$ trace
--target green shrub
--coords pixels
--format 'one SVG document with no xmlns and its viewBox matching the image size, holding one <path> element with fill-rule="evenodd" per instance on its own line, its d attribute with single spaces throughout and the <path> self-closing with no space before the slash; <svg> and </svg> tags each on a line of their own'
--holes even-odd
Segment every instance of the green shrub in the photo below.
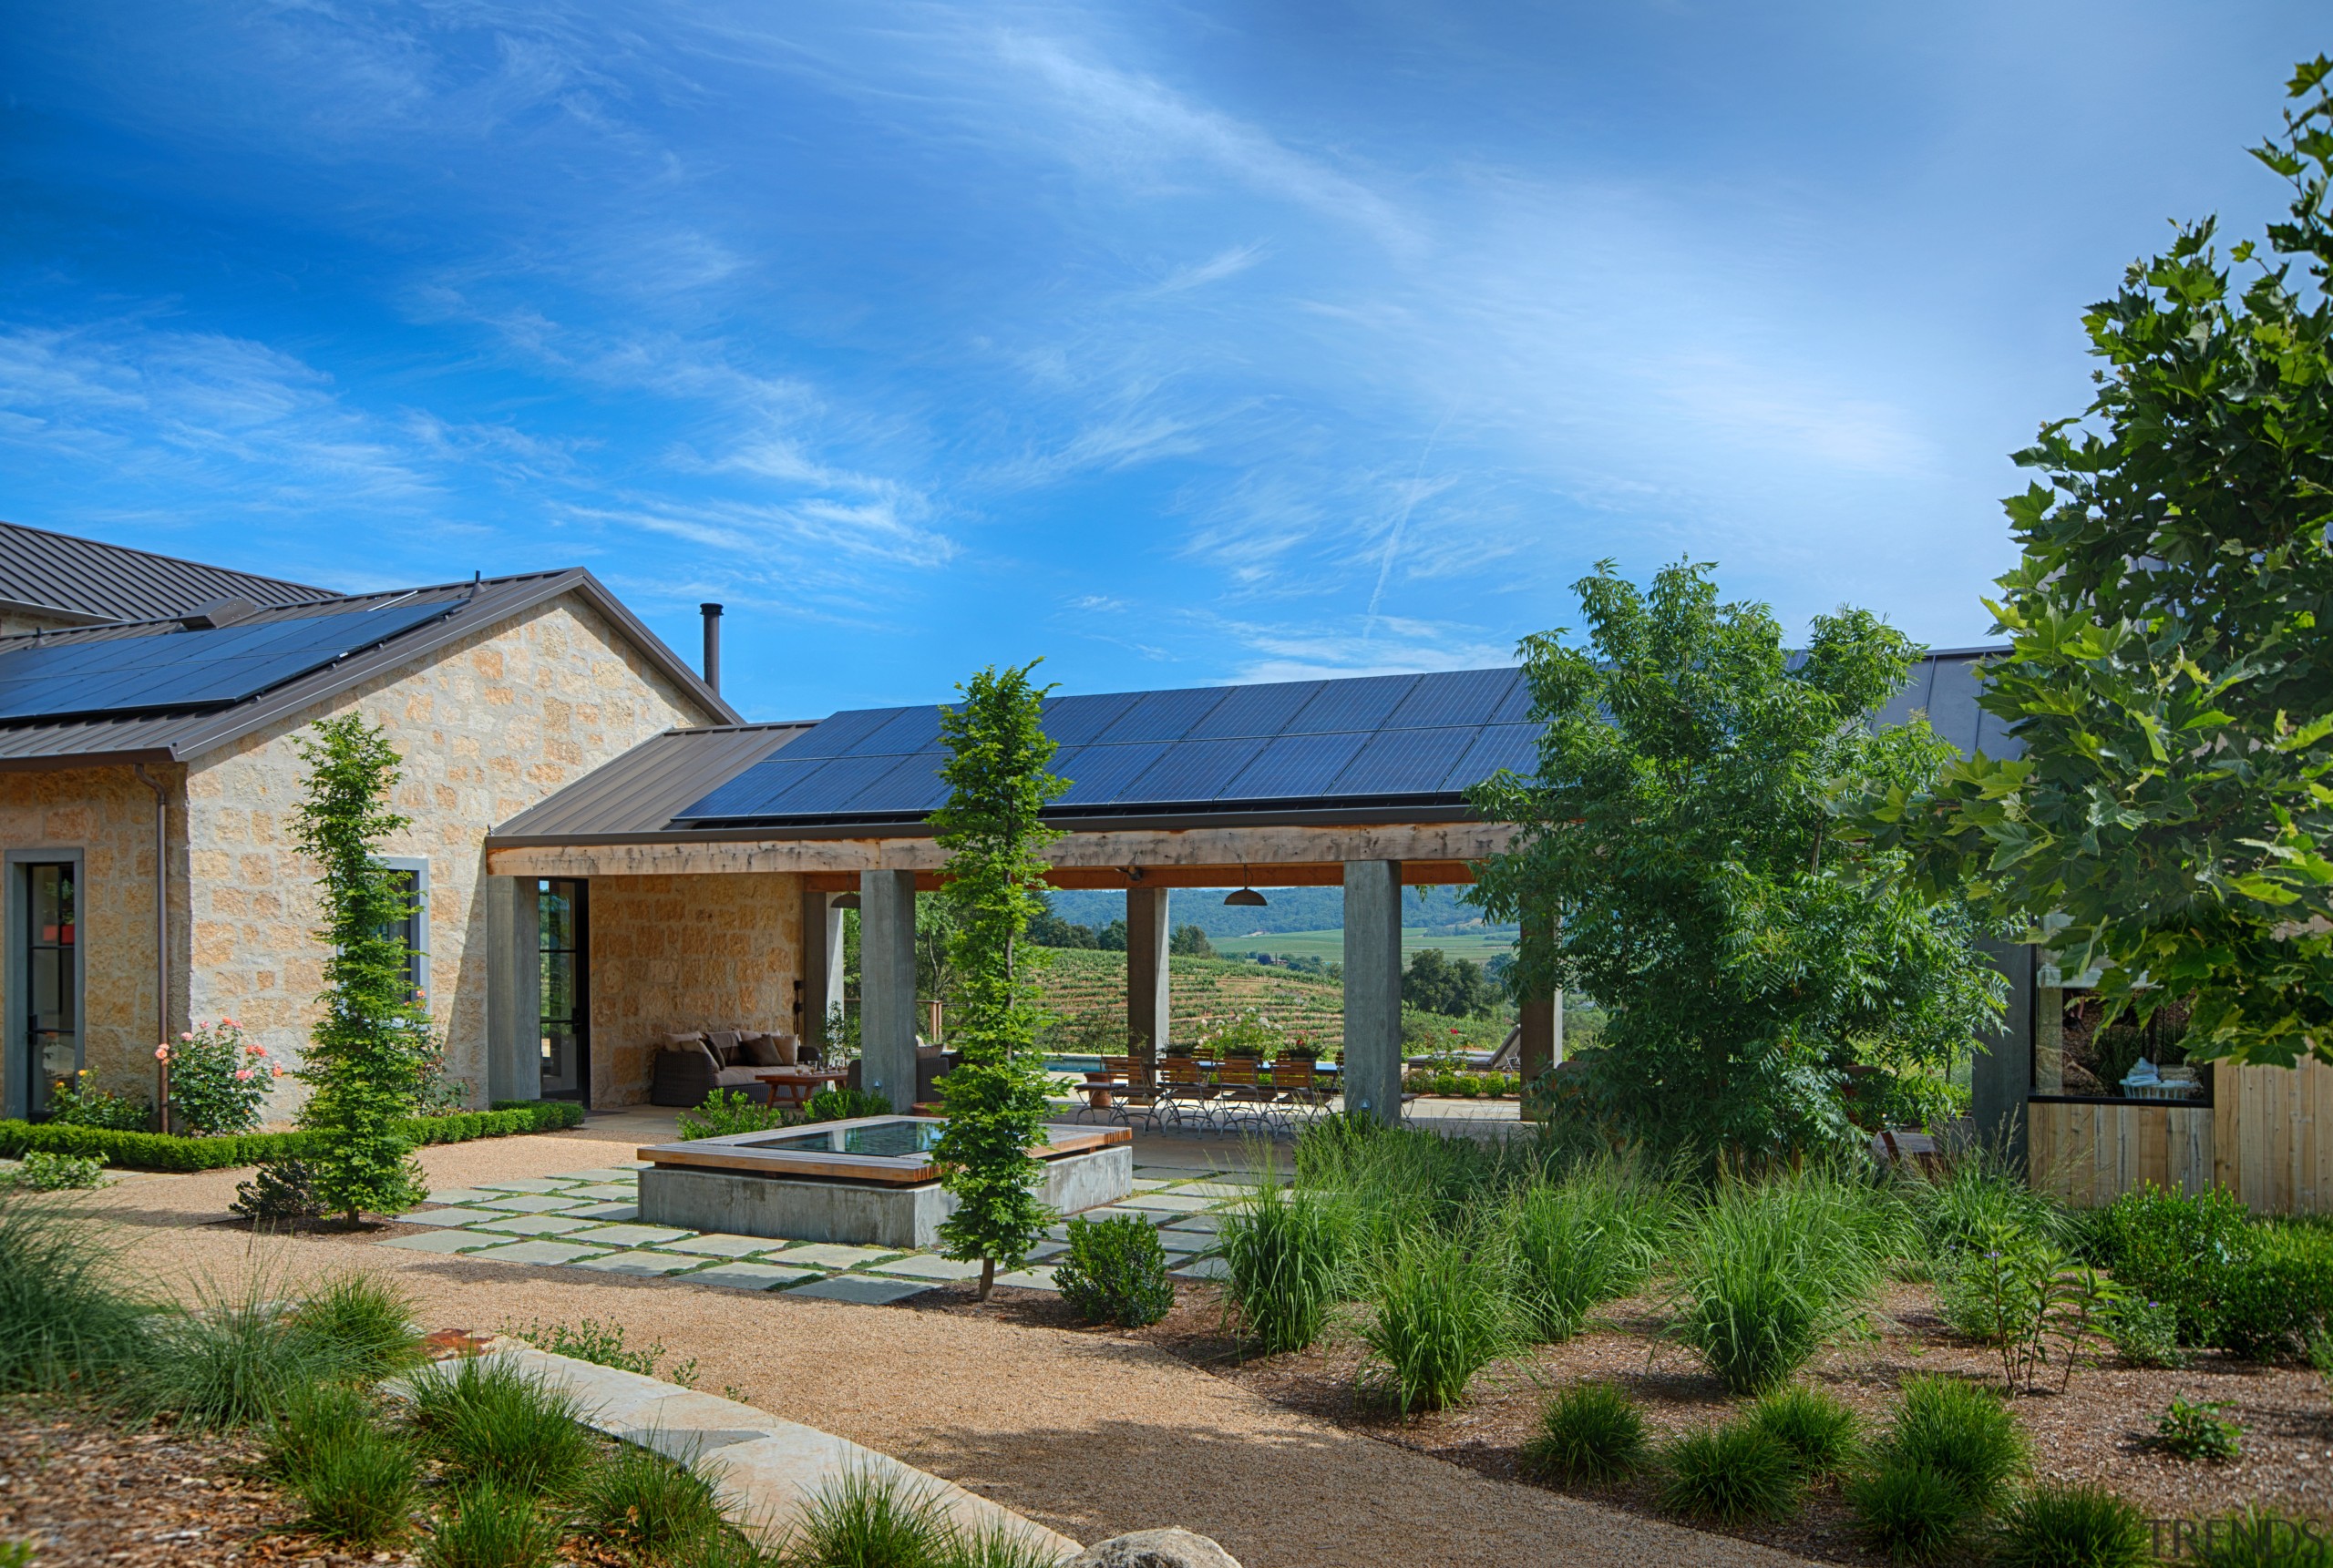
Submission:
<svg viewBox="0 0 2333 1568">
<path fill-rule="evenodd" d="M 1528 1472 L 1572 1481 L 1605 1482 L 1624 1478 L 1642 1467 L 1648 1451 L 1643 1419 L 1634 1401 L 1619 1386 L 1602 1380 L 1574 1383 L 1551 1399 L 1541 1414 L 1538 1430 L 1525 1445 L 1521 1458 Z"/>
<path fill-rule="evenodd" d="M 802 1118 L 790 1107 L 772 1107 L 741 1091 L 714 1088 L 699 1105 L 680 1111 L 676 1122 L 682 1140 L 693 1140 L 739 1135 L 797 1124 Z"/>
<path fill-rule="evenodd" d="M 128 1292 L 113 1253 L 106 1247 L 87 1215 L 57 1199 L 0 1190 L 0 1391 L 63 1390 L 118 1368 L 144 1348 L 146 1307 Z"/>
<path fill-rule="evenodd" d="M 531 1489 L 519 1484 L 475 1479 L 461 1487 L 447 1501 L 419 1556 L 426 1568 L 550 1568 L 562 1538 L 560 1524 L 539 1509 Z"/>
<path fill-rule="evenodd" d="M 361 1553 L 389 1544 L 406 1533 L 419 1495 L 420 1473 L 416 1456 L 374 1419 L 368 1399 L 347 1385 L 324 1384 L 295 1391 L 269 1432 L 272 1464 L 303 1508 L 303 1527 Z"/>
<path fill-rule="evenodd" d="M 587 1318 L 575 1323 L 533 1321 L 523 1327 L 506 1323 L 499 1331 L 550 1353 L 644 1376 L 654 1376 L 683 1386 L 693 1386 L 698 1364 L 694 1358 L 660 1374 L 658 1368 L 668 1353 L 661 1340 L 641 1347 L 628 1346 L 625 1327 L 612 1320 L 603 1322 Z"/>
<path fill-rule="evenodd" d="M 1409 1239 L 1378 1267 L 1374 1280 L 1375 1313 L 1362 1334 L 1370 1352 L 1362 1373 L 1364 1389 L 1404 1416 L 1413 1409 L 1436 1409 L 1461 1401 L 1474 1375 L 1513 1344 L 1511 1313 L 1495 1251 L 1487 1241 L 1429 1233 Z"/>
<path fill-rule="evenodd" d="M 34 1150 L 100 1158 L 112 1167 L 181 1173 L 235 1168 L 298 1156 L 310 1150 L 313 1134 L 302 1132 L 215 1137 L 192 1137 L 0 1119 L 0 1157 L 18 1158 Z M 418 1118 L 401 1123 L 401 1135 L 417 1145 L 458 1143 L 482 1138 L 562 1130 L 581 1124 L 581 1105 L 572 1102 L 506 1102 L 487 1112 Z"/>
<path fill-rule="evenodd" d="M 2103 1487 L 2092 1484 L 2061 1486 L 2044 1484 L 2014 1499 L 2002 1512 L 1995 1557 L 2009 1568 L 2143 1568 L 2155 1561 L 2149 1522 L 2137 1507 Z"/>
<path fill-rule="evenodd" d="M 401 1288 L 379 1274 L 352 1271 L 328 1277 L 321 1286 L 311 1286 L 293 1313 L 296 1331 L 335 1346 L 344 1362 L 344 1374 L 371 1382 L 406 1369 L 423 1359 L 423 1337 L 414 1319 L 414 1302 Z"/>
<path fill-rule="evenodd" d="M 49 1122 L 115 1131 L 143 1131 L 149 1125 L 152 1115 L 149 1104 L 88 1085 L 91 1073 L 85 1069 L 68 1080 L 59 1080 L 53 1087 L 45 1111 Z"/>
<path fill-rule="evenodd" d="M 2198 1346 L 2216 1343 L 2220 1294 L 2226 1270 L 2256 1251 L 2258 1237 L 2246 1211 L 2225 1188 L 2215 1187 L 2196 1195 L 2149 1186 L 2120 1196 L 2090 1222 L 2090 1241 L 2098 1259 L 2129 1294 L 2172 1306 L 2178 1318 L 2180 1343 Z"/>
<path fill-rule="evenodd" d="M 1320 1337 L 1331 1308 L 1340 1297 L 1347 1270 L 1348 1247 L 1343 1213 L 1321 1194 L 1266 1181 L 1226 1214 L 1218 1245 L 1228 1268 L 1228 1300 L 1236 1307 L 1248 1333 L 1266 1354 L 1304 1348 Z"/>
<path fill-rule="evenodd" d="M 1801 1474 L 1791 1451 L 1766 1431 L 1748 1420 L 1736 1420 L 1675 1440 L 1663 1450 L 1664 1474 L 1660 1494 L 1662 1506 L 1672 1512 L 1728 1524 L 1786 1517 L 1798 1506 Z"/>
<path fill-rule="evenodd" d="M 710 1542 L 725 1528 L 721 1509 L 710 1485 L 703 1477 L 648 1449 L 621 1442 L 585 1474 L 574 1490 L 573 1519 L 601 1539 L 622 1547 L 637 1561 L 671 1560 L 676 1553 Z"/>
<path fill-rule="evenodd" d="M 1860 1450 L 1860 1420 L 1855 1411 L 1834 1394 L 1801 1384 L 1767 1391 L 1753 1406 L 1747 1419 L 1789 1449 L 1802 1472 L 1812 1477 L 1843 1470 Z"/>
<path fill-rule="evenodd" d="M 1138 1217 L 1125 1215 L 1097 1221 L 1074 1217 L 1067 1225 L 1067 1255 L 1054 1266 L 1054 1285 L 1063 1298 L 1088 1323 L 1114 1323 L 1131 1327 L 1141 1327 L 1165 1317 L 1174 1305 L 1175 1292 L 1156 1228 Z"/>
<path fill-rule="evenodd" d="M 944 1568 L 955 1543 L 946 1518 L 929 1496 L 902 1483 L 894 1474 L 853 1470 L 827 1486 L 808 1502 L 797 1520 L 789 1557 L 804 1568 Z"/>
<path fill-rule="evenodd" d="M 355 1428 L 370 1425 L 375 1420 L 373 1399 L 367 1390 L 345 1382 L 320 1381 L 289 1389 L 282 1407 L 270 1415 L 264 1426 L 264 1472 L 287 1484 L 296 1483 L 314 1457 Z"/>
<path fill-rule="evenodd" d="M 363 1364 L 362 1351 L 306 1329 L 296 1313 L 281 1305 L 265 1276 L 255 1276 L 231 1297 L 209 1285 L 197 1291 L 193 1306 L 158 1313 L 149 1323 L 149 1344 L 118 1398 L 127 1411 L 140 1419 L 169 1414 L 183 1425 L 203 1430 L 230 1430 L 266 1422 L 283 1409 L 294 1393 L 313 1384 L 357 1375 Z"/>
<path fill-rule="evenodd" d="M 804 1106 L 803 1118 L 807 1123 L 892 1115 L 892 1107 L 887 1096 L 872 1091 L 836 1086 L 813 1094 Z"/>
<path fill-rule="evenodd" d="M 2030 1442 L 2001 1399 L 1979 1386 L 1940 1375 L 1906 1378 L 1893 1425 L 1876 1447 L 1882 1467 L 1925 1467 L 1954 1483 L 1972 1510 L 1989 1511 L 2030 1463 Z"/>
<path fill-rule="evenodd" d="M 1516 1300 L 1527 1333 L 1541 1342 L 1560 1342 L 1572 1337 L 1593 1307 L 1641 1288 L 1660 1251 L 1660 1239 L 1671 1222 L 1671 1207 L 1665 1190 L 1630 1181 L 1616 1167 L 1607 1164 L 1584 1170 L 1558 1186 L 1531 1184 L 1519 1189 L 1506 1214 L 1509 1245 L 1513 1254 Z"/>
<path fill-rule="evenodd" d="M 15 1169 L 0 1177 L 8 1185 L 32 1193 L 95 1188 L 104 1184 L 104 1162 L 97 1158 L 62 1154 L 38 1150 L 28 1152 Z"/>
<path fill-rule="evenodd" d="M 2111 1305 L 2101 1316 L 2100 1329 L 2124 1359 L 2139 1367 L 2174 1368 L 2185 1366 L 2187 1358 L 2179 1347 L 2177 1312 L 2171 1305 L 2134 1296 Z"/>
<path fill-rule="evenodd" d="M 2241 1457 L 2243 1426 L 2219 1413 L 2234 1407 L 2224 1401 L 2195 1402 L 2175 1396 L 2157 1421 L 2153 1445 L 2183 1460 L 2218 1462 L 2234 1460 Z"/>
<path fill-rule="evenodd" d="M 1785 1380 L 1834 1335 L 1856 1318 L 1895 1244 L 1867 1192 L 1818 1172 L 1757 1184 L 1724 1181 L 1692 1222 L 1680 1278 L 1673 1332 L 1699 1353 L 1731 1393 L 1757 1393 Z"/>
<path fill-rule="evenodd" d="M 2238 1514 L 2181 1522 L 2174 1527 L 2171 1542 L 2174 1559 L 2192 1563 L 2199 1568 L 2333 1568 L 2333 1534 L 2321 1521 L 2295 1517 L 2271 1510 L 2249 1508 Z"/>
<path fill-rule="evenodd" d="M 251 1179 L 238 1184 L 236 1197 L 228 1207 L 236 1214 L 259 1223 L 298 1221 L 320 1217 L 324 1207 L 314 1190 L 313 1175 L 305 1162 L 293 1156 L 262 1163 Z"/>
<path fill-rule="evenodd" d="M 556 1491 L 581 1474 L 595 1455 L 594 1439 L 581 1423 L 583 1411 L 572 1396 L 550 1387 L 509 1358 L 487 1354 L 425 1367 L 407 1379 L 411 1421 L 425 1449 L 442 1462 L 449 1477 L 459 1482 L 489 1482 L 534 1494 Z"/>
<path fill-rule="evenodd" d="M 1959 1559 L 1969 1534 L 1973 1511 L 1960 1482 L 1924 1464 L 1887 1462 L 1850 1478 L 1842 1491 L 1864 1543 L 1898 1563 L 1927 1564 Z"/>
<path fill-rule="evenodd" d="M 1983 1154 L 1959 1160 L 1941 1181 L 1906 1180 L 1900 1188 L 1917 1225 L 1924 1248 L 1931 1263 L 1940 1268 L 1963 1253 L 1981 1249 L 1978 1240 L 1999 1226 L 2060 1245 L 2070 1242 L 2071 1229 L 2064 1210 L 2050 1196 L 2034 1189 L 2020 1169 L 2007 1159 Z"/>
<path fill-rule="evenodd" d="M 2215 1343 L 2245 1359 L 2273 1362 L 2303 1350 L 2311 1335 L 2333 1315 L 2333 1235 L 2313 1227 L 2267 1225 L 2256 1227 L 2252 1253 L 2233 1262 L 2220 1276 Z"/>
</svg>

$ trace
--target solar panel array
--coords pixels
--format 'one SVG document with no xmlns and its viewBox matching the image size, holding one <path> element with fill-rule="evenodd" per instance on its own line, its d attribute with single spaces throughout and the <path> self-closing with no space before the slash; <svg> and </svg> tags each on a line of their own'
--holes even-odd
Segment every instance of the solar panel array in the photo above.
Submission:
<svg viewBox="0 0 2333 1568">
<path fill-rule="evenodd" d="M 0 722 L 225 706 L 258 694 L 457 609 L 460 600 L 440 600 L 218 628 L 26 645 L 0 653 Z"/>
<path fill-rule="evenodd" d="M 1451 797 L 1504 767 L 1528 770 L 1536 737 L 1520 671 L 1505 669 L 1053 698 L 1045 703 L 1044 728 L 1060 747 L 1052 770 L 1072 784 L 1053 810 L 1064 815 L 1214 811 Z M 745 821 L 889 820 L 926 816 L 944 802 L 938 708 L 926 706 L 839 712 L 680 813 L 675 825 Z"/>
</svg>

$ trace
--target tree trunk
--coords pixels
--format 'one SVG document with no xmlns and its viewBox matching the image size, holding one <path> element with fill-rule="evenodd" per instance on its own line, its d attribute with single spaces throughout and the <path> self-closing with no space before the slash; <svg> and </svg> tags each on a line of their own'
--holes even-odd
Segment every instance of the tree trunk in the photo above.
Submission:
<svg viewBox="0 0 2333 1568">
<path fill-rule="evenodd" d="M 993 1258 L 984 1256 L 982 1260 L 982 1269 L 978 1289 L 978 1300 L 984 1303 L 990 1298 L 994 1282 L 995 1263 Z"/>
</svg>

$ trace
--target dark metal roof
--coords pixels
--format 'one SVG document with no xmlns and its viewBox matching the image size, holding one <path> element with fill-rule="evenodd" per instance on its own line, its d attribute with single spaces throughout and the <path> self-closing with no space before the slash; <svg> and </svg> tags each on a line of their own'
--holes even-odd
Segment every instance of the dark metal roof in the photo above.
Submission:
<svg viewBox="0 0 2333 1568">
<path fill-rule="evenodd" d="M 601 837 L 653 835 L 664 828 L 675 814 L 721 783 L 747 769 L 815 727 L 814 721 L 668 730 L 605 764 L 493 830 L 493 838 L 540 841 L 581 835 Z"/>
<path fill-rule="evenodd" d="M 1060 746 L 1053 769 L 1074 785 L 1049 817 L 1073 827 L 1298 824 L 1465 817 L 1464 789 L 1502 769 L 1529 770 L 1538 728 L 1527 722 L 1528 696 L 1516 669 L 1437 673 L 1050 699 L 1044 723 Z M 873 827 L 914 833 L 940 801 L 936 706 L 842 712 L 817 724 L 667 732 L 494 830 L 488 845 L 842 836 Z M 1937 732 L 1966 754 L 1980 743 L 1994 757 L 2016 756 L 2022 749 L 1975 704 L 1974 660 L 1989 650 L 1953 650 L 1928 656 L 1874 723 L 1895 724 L 1925 708 Z"/>
<path fill-rule="evenodd" d="M 587 570 L 570 569 L 272 607 L 235 623 L 239 629 L 276 621 L 373 610 L 392 606 L 452 605 L 447 612 L 378 643 L 240 701 L 201 712 L 0 722 L 0 768 L 42 768 L 104 763 L 174 762 L 194 757 L 274 723 L 339 692 L 571 591 L 612 622 L 622 635 L 714 717 L 734 723 L 741 717 Z M 182 631 L 176 619 L 0 638 L 0 653 L 36 646 L 57 648 L 125 639 L 151 639 Z"/>
<path fill-rule="evenodd" d="M 0 605 L 79 623 L 154 620 L 185 614 L 221 599 L 239 597 L 262 606 L 312 602 L 339 597 L 326 589 L 6 522 L 0 522 Z"/>
</svg>

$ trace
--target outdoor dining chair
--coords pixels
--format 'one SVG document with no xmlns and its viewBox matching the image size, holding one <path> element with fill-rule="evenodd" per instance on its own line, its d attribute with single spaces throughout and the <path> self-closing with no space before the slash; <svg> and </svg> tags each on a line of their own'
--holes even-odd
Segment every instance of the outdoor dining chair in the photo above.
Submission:
<svg viewBox="0 0 2333 1568">
<path fill-rule="evenodd" d="M 1159 1059 L 1156 1111 L 1160 1116 L 1170 1118 L 1178 1128 L 1187 1109 L 1197 1116 L 1208 1130 L 1215 1125 L 1211 1104 L 1217 1091 L 1214 1086 L 1205 1083 L 1196 1057 L 1169 1055 Z"/>
</svg>

